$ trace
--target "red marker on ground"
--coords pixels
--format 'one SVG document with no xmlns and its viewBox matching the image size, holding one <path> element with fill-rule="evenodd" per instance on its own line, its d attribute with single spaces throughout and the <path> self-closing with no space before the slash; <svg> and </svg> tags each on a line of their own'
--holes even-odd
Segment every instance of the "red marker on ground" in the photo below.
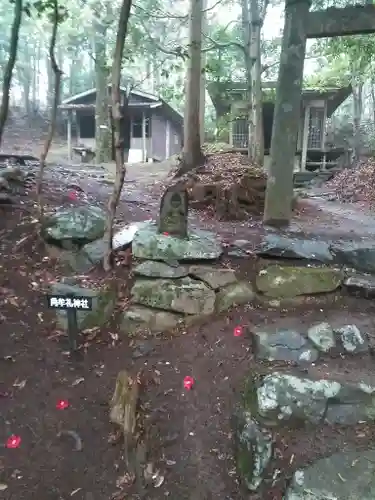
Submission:
<svg viewBox="0 0 375 500">
<path fill-rule="evenodd" d="M 76 201 L 77 199 L 78 198 L 76 193 L 72 191 L 70 193 L 69 191 L 68 198 L 72 201 Z"/>
<path fill-rule="evenodd" d="M 194 379 L 190 376 L 186 376 L 184 379 L 183 384 L 185 389 L 187 390 L 191 390 L 193 388 L 194 384 Z"/>
<path fill-rule="evenodd" d="M 61 410 L 65 409 L 69 407 L 69 402 L 66 400 L 59 400 L 56 405 L 56 408 L 60 410 Z"/>
<path fill-rule="evenodd" d="M 21 442 L 21 437 L 19 436 L 13 435 L 9 437 L 6 442 L 6 448 L 10 449 L 14 449 L 19 447 Z"/>
<path fill-rule="evenodd" d="M 169 236 L 169 234 L 170 233 L 166 232 L 161 233 L 166 236 Z"/>
<path fill-rule="evenodd" d="M 243 328 L 240 326 L 236 326 L 233 331 L 233 333 L 235 337 L 239 337 L 243 335 Z"/>
</svg>

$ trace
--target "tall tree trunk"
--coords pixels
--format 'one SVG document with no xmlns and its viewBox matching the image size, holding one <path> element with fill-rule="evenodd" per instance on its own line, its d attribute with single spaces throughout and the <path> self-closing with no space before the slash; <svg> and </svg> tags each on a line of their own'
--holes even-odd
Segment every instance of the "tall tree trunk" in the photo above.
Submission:
<svg viewBox="0 0 375 500">
<path fill-rule="evenodd" d="M 31 99 L 31 104 L 33 114 L 35 112 L 37 97 L 37 81 L 38 61 L 37 63 L 38 55 L 39 43 L 36 39 L 33 45 L 32 67 L 32 78 Z"/>
<path fill-rule="evenodd" d="M 14 17 L 11 31 L 9 53 L 8 60 L 5 69 L 3 78 L 2 93 L 0 113 L 0 148 L 1 146 L 4 128 L 7 119 L 9 108 L 9 96 L 14 67 L 17 55 L 19 36 L 19 32 L 21 24 L 23 4 L 22 0 L 15 0 L 14 9 Z"/>
<path fill-rule="evenodd" d="M 96 126 L 95 133 L 95 158 L 97 164 L 112 161 L 112 137 L 109 110 L 109 88 L 108 84 L 109 70 L 107 63 L 106 48 L 107 25 L 98 19 L 95 23 L 95 64 L 96 86 L 95 121 Z"/>
<path fill-rule="evenodd" d="M 108 243 L 108 248 L 103 260 L 103 267 L 105 271 L 109 271 L 112 267 L 113 263 L 112 252 L 113 228 L 113 224 L 124 181 L 126 170 L 124 162 L 124 144 L 121 135 L 121 122 L 124 117 L 121 112 L 121 89 L 120 91 L 122 61 L 132 0 L 123 0 L 121 7 L 112 68 L 112 112 L 114 131 L 115 154 L 116 168 L 116 177 L 112 194 L 108 203 L 108 211 L 105 238 Z M 128 103 L 126 101 L 125 112 L 128 113 Z"/>
<path fill-rule="evenodd" d="M 357 78 L 354 75 L 352 79 L 353 107 L 353 158 L 356 162 L 360 159 L 361 147 L 361 129 L 362 113 L 363 83 Z"/>
<path fill-rule="evenodd" d="M 182 164 L 175 176 L 179 176 L 193 169 L 203 162 L 203 155 L 201 150 L 200 129 L 200 95 L 201 79 L 202 27 L 202 0 L 190 0 L 190 18 L 189 41 L 189 57 L 187 65 L 186 88 L 186 94 L 184 120 L 184 143 Z"/>
<path fill-rule="evenodd" d="M 200 137 L 201 145 L 203 145 L 205 141 L 205 114 L 206 92 L 206 73 L 205 69 L 206 63 L 206 53 L 201 51 L 201 71 L 200 94 Z M 208 27 L 207 10 L 207 0 L 203 0 L 202 3 L 203 10 L 202 15 L 202 33 L 206 33 Z"/>
<path fill-rule="evenodd" d="M 263 108 L 262 90 L 261 69 L 261 35 L 262 21 L 260 15 L 259 8 L 257 0 L 250 0 L 250 17 L 251 37 L 250 41 L 251 75 L 251 89 L 249 121 L 249 158 L 255 163 L 259 165 L 263 165 L 264 159 L 264 149 L 263 126 L 262 114 Z"/>
<path fill-rule="evenodd" d="M 248 156 L 251 157 L 252 151 L 251 152 L 252 135 L 253 131 L 252 122 L 253 117 L 252 115 L 251 104 L 252 86 L 251 88 L 252 76 L 251 44 L 251 34 L 250 15 L 249 0 L 241 0 L 241 8 L 242 14 L 241 18 L 242 24 L 242 33 L 244 52 L 244 59 L 245 71 L 246 85 L 245 98 L 249 103 L 247 110 L 248 132 Z M 230 126 L 234 126 L 232 122 Z"/>
<path fill-rule="evenodd" d="M 39 219 L 39 223 L 41 226 L 44 216 L 44 205 L 42 197 L 42 190 L 45 166 L 47 157 L 51 146 L 56 126 L 57 110 L 60 99 L 62 72 L 57 63 L 55 53 L 56 44 L 59 20 L 59 11 L 58 0 L 52 0 L 52 15 L 53 23 L 49 49 L 49 57 L 51 68 L 54 78 L 53 100 L 50 112 L 50 120 L 48 132 L 40 158 L 40 164 L 36 187 L 36 192 L 38 201 Z"/>
</svg>

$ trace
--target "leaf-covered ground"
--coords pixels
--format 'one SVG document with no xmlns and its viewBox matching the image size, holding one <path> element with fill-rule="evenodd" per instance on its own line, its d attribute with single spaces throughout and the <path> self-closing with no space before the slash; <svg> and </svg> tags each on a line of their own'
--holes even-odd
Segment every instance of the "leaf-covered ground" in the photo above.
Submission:
<svg viewBox="0 0 375 500">
<path fill-rule="evenodd" d="M 314 322 L 344 316 L 360 325 L 363 321 L 375 332 L 372 302 L 346 298 L 334 305 L 321 303 L 298 310 L 271 310 L 249 307 L 235 310 L 209 324 L 162 337 L 132 338 L 119 333 L 116 315 L 111 325 L 101 330 L 86 332 L 82 339 L 84 356 L 82 360 L 74 362 L 67 356 L 65 338 L 56 328 L 53 313 L 46 308 L 45 294 L 48 284 L 65 272 L 47 256 L 43 245 L 31 238 L 23 240 L 34 231 L 32 198 L 22 208 L 6 209 L 0 214 L 1 259 L 0 288 L 0 419 L 0 486 L 2 499 L 66 500 L 138 499 L 235 500 L 281 500 L 286 483 L 295 469 L 317 457 L 348 446 L 365 447 L 374 442 L 373 427 L 299 429 L 292 433 L 281 431 L 276 434 L 277 479 L 267 492 L 251 495 L 242 491 L 236 478 L 230 418 L 245 376 L 251 371 L 265 372 L 268 364 L 254 361 L 251 349 L 251 332 L 253 328 L 274 325 L 284 318 L 301 328 Z M 128 485 L 121 444 L 111 444 L 114 430 L 109 421 L 109 401 L 114 390 L 117 373 L 123 368 L 134 375 L 140 372 L 143 386 L 142 409 L 150 434 L 147 440 L 151 460 L 161 479 L 144 490 Z M 375 233 L 375 224 L 354 222 L 333 211 L 322 210 L 320 204 L 305 201 L 293 225 L 295 231 L 319 230 L 322 236 L 347 233 L 355 229 L 358 233 Z M 140 185 L 136 180 L 126 184 L 118 219 L 124 223 L 157 215 L 158 196 Z M 247 238 L 255 245 L 263 229 L 258 218 L 241 223 L 220 223 L 193 213 L 190 223 L 215 230 L 228 245 L 233 239 Z M 126 304 L 131 276 L 121 256 L 112 276 L 104 276 L 100 269 L 80 278 L 87 282 L 115 280 L 119 289 L 118 311 Z M 351 361 L 339 358 L 326 371 L 351 372 L 357 377 L 373 372 L 372 360 Z M 51 169 L 47 200 L 51 207 L 63 203 L 68 189 L 56 169 Z M 82 177 L 73 180 L 80 183 L 92 202 L 105 203 L 110 187 Z M 224 262 L 235 267 L 244 277 L 255 273 L 256 259 L 250 254 L 248 258 Z M 192 391 L 184 391 L 183 380 L 186 375 L 194 377 L 195 385 Z M 12 450 L 2 446 L 13 435 L 20 438 Z M 248 334 L 235 338 L 233 331 L 240 324 Z"/>
</svg>

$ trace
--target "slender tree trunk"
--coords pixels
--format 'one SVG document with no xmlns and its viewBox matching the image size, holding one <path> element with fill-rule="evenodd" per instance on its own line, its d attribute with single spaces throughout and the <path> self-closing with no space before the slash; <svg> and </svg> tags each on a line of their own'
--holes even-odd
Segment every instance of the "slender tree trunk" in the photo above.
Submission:
<svg viewBox="0 0 375 500">
<path fill-rule="evenodd" d="M 261 35 L 262 21 L 260 15 L 259 8 L 257 0 L 250 0 L 250 25 L 251 29 L 250 52 L 252 66 L 251 69 L 251 86 L 249 132 L 249 145 L 250 159 L 255 163 L 259 165 L 263 165 L 264 157 L 264 149 L 263 126 L 262 114 L 263 108 L 261 69 Z"/>
<path fill-rule="evenodd" d="M 121 77 L 122 61 L 132 0 L 123 0 L 121 7 L 119 22 L 116 38 L 116 42 L 112 68 L 112 112 L 114 132 L 115 157 L 116 165 L 116 177 L 112 194 L 108 203 L 108 211 L 105 236 L 105 240 L 108 241 L 108 248 L 103 260 L 103 267 L 105 271 L 109 271 L 112 267 L 113 263 L 112 252 L 113 228 L 113 224 L 126 173 L 126 168 L 124 162 L 124 144 L 121 135 L 121 122 L 123 118 L 121 108 L 125 108 L 125 112 L 128 113 L 128 104 L 126 101 L 126 106 L 121 107 L 121 89 L 120 91 Z"/>
<path fill-rule="evenodd" d="M 96 126 L 95 137 L 95 155 L 96 163 L 98 164 L 112 161 L 112 139 L 109 109 L 109 88 L 108 84 L 109 70 L 107 63 L 106 47 L 107 43 L 107 30 L 108 26 L 100 20 L 95 20 L 95 60 L 96 92 L 95 119 Z"/>
<path fill-rule="evenodd" d="M 8 114 L 9 108 L 9 96 L 14 66 L 16 61 L 19 37 L 19 32 L 22 18 L 23 0 L 15 0 L 14 7 L 14 17 L 11 30 L 9 54 L 3 77 L 2 93 L 0 113 L 0 148 L 1 146 L 4 129 Z"/>
<path fill-rule="evenodd" d="M 53 10 L 52 14 L 53 18 L 53 22 L 52 31 L 49 48 L 49 57 L 51 68 L 54 78 L 53 100 L 50 112 L 50 120 L 48 132 L 40 158 L 40 164 L 36 187 L 36 191 L 38 203 L 39 215 L 39 224 L 42 224 L 44 216 L 44 205 L 42 195 L 43 180 L 47 157 L 52 143 L 56 125 L 57 109 L 60 99 L 62 72 L 57 63 L 55 53 L 56 44 L 59 20 L 59 11 L 58 0 L 52 0 Z"/>
<path fill-rule="evenodd" d="M 242 19 L 242 33 L 244 52 L 244 61 L 245 69 L 246 87 L 245 98 L 249 103 L 247 110 L 248 132 L 248 155 L 250 159 L 252 153 L 251 148 L 253 130 L 252 121 L 253 119 L 251 107 L 251 101 L 252 89 L 251 85 L 252 79 L 252 70 L 251 47 L 251 34 L 250 15 L 249 0 L 241 0 Z M 233 126 L 232 122 L 231 126 Z"/>
<path fill-rule="evenodd" d="M 35 41 L 33 48 L 32 70 L 32 80 L 31 99 L 32 103 L 31 104 L 33 114 L 35 112 L 37 96 L 37 77 L 38 65 L 37 61 L 38 55 L 38 48 L 39 44 L 38 41 Z"/>
<path fill-rule="evenodd" d="M 186 95 L 184 119 L 184 138 L 183 157 L 182 164 L 175 176 L 179 176 L 193 169 L 202 163 L 203 159 L 203 155 L 201 150 L 200 129 L 200 93 L 201 83 L 202 19 L 202 0 L 190 0 L 190 19 L 189 42 L 189 57 L 187 66 L 186 87 Z"/>
<path fill-rule="evenodd" d="M 205 69 L 206 65 L 206 53 L 201 51 L 201 71 L 200 94 L 200 137 L 201 145 L 203 145 L 205 141 L 205 115 L 206 93 L 206 73 Z M 202 3 L 203 10 L 202 15 L 202 32 L 206 33 L 208 27 L 207 10 L 207 0 L 203 0 Z"/>
<path fill-rule="evenodd" d="M 371 81 L 370 88 L 371 97 L 372 111 L 372 118 L 373 126 L 375 129 L 375 86 L 374 81 Z"/>
<path fill-rule="evenodd" d="M 352 81 L 353 99 L 353 152 L 354 160 L 357 161 L 360 159 L 361 147 L 361 132 L 362 110 L 363 84 L 362 82 L 358 81 L 358 78 L 353 77 Z"/>
</svg>

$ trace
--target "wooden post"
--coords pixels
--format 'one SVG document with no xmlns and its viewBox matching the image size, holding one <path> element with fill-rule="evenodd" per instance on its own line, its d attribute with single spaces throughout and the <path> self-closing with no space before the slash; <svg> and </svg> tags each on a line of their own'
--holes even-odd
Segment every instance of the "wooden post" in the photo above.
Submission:
<svg viewBox="0 0 375 500">
<path fill-rule="evenodd" d="M 308 146 L 309 127 L 310 109 L 310 105 L 306 103 L 305 111 L 303 129 L 302 143 L 301 164 L 301 171 L 305 171 L 306 169 L 307 150 Z"/>
<path fill-rule="evenodd" d="M 230 110 L 230 114 L 229 121 L 230 119 L 229 126 L 229 143 L 232 148 L 233 146 L 233 135 L 234 117 L 233 109 L 233 105 L 232 103 Z"/>
<path fill-rule="evenodd" d="M 145 162 L 146 160 L 147 155 L 146 138 L 146 120 L 145 113 L 143 110 L 142 115 L 142 161 Z"/>
<path fill-rule="evenodd" d="M 264 223 L 279 227 L 288 225 L 292 216 L 294 162 L 300 117 L 304 62 L 306 49 L 306 36 L 309 12 L 312 0 L 286 0 L 285 7 L 285 18 L 281 56 L 274 114 L 274 119 L 271 144 L 271 159 L 267 185 L 264 215 Z"/>
<path fill-rule="evenodd" d="M 327 112 L 327 101 L 325 101 L 324 104 L 324 114 L 322 126 L 322 136 L 321 147 L 324 153 L 323 156 L 322 170 L 325 171 L 326 169 L 327 158 L 326 149 L 326 132 Z"/>
<path fill-rule="evenodd" d="M 71 161 L 72 159 L 72 113 L 69 109 L 68 113 L 67 130 L 67 140 L 68 156 L 68 160 Z"/>
<path fill-rule="evenodd" d="M 170 122 L 171 121 L 167 120 L 166 125 L 166 147 L 165 158 L 169 158 L 170 156 Z"/>
<path fill-rule="evenodd" d="M 76 128 L 76 141 L 77 147 L 80 143 L 81 138 L 80 133 L 81 135 L 80 124 L 79 113 L 76 110 L 75 114 Z"/>
</svg>

